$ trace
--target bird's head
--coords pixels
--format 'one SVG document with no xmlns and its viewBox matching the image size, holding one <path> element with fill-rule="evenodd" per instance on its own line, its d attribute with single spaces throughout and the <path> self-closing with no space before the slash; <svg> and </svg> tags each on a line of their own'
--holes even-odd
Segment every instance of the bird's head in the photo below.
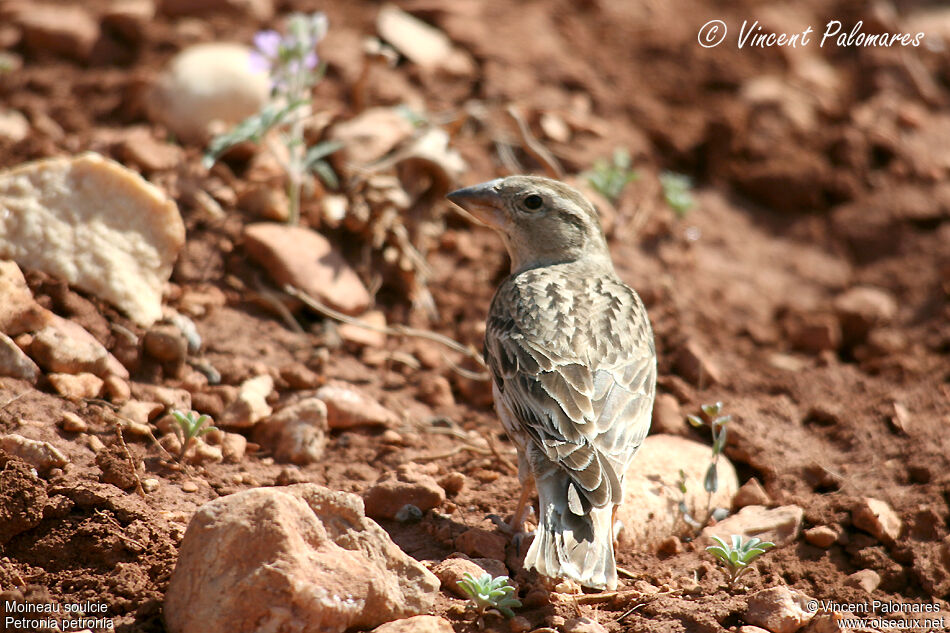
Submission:
<svg viewBox="0 0 950 633">
<path fill-rule="evenodd" d="M 589 258 L 594 262 L 602 262 L 609 265 L 609 253 L 596 209 L 579 191 L 560 182 L 543 177 L 518 175 L 501 178 L 454 191 L 446 197 L 482 223 L 486 224 L 500 233 L 511 257 L 512 273 L 531 268 Z"/>
</svg>

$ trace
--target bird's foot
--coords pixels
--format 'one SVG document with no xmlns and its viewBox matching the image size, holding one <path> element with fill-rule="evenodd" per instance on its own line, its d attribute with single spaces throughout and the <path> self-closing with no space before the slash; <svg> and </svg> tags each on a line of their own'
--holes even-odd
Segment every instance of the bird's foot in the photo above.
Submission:
<svg viewBox="0 0 950 633">
<path fill-rule="evenodd" d="M 486 517 L 501 531 L 501 532 L 511 537 L 514 533 L 510 524 L 498 515 L 496 514 L 491 514 Z"/>
</svg>

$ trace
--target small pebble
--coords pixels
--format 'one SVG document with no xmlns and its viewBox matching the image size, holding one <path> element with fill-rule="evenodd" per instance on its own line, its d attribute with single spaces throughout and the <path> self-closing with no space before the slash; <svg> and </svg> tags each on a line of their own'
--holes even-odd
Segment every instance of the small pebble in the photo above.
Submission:
<svg viewBox="0 0 950 633">
<path fill-rule="evenodd" d="M 84 420 L 74 413 L 65 411 L 62 414 L 61 426 L 64 431 L 69 432 L 81 433 L 88 431 L 88 425 Z"/>
<path fill-rule="evenodd" d="M 182 484 L 181 488 L 183 492 L 192 493 L 197 492 L 198 488 L 197 484 L 192 481 L 187 481 Z"/>
<path fill-rule="evenodd" d="M 395 445 L 402 445 L 405 443 L 403 438 L 400 434 L 395 431 L 391 429 L 387 429 L 380 435 L 380 439 L 382 443 L 386 444 Z"/>
<path fill-rule="evenodd" d="M 158 487 L 160 483 L 158 479 L 152 478 L 148 478 L 141 481 L 143 490 L 147 493 L 155 491 Z"/>
<path fill-rule="evenodd" d="M 105 450 L 105 446 L 101 440 L 97 437 L 92 435 L 86 436 L 86 441 L 87 445 L 94 453 L 98 453 Z"/>
<path fill-rule="evenodd" d="M 822 548 L 828 548 L 837 541 L 837 534 L 834 529 L 828 526 L 817 526 L 804 531 L 805 540 L 810 544 Z"/>
<path fill-rule="evenodd" d="M 445 491 L 447 495 L 454 495 L 461 491 L 464 487 L 466 482 L 466 478 L 464 474 L 457 472 L 452 472 L 439 480 L 439 484 Z"/>
<path fill-rule="evenodd" d="M 509 622 L 509 626 L 512 633 L 525 633 L 533 628 L 532 627 L 530 621 L 526 618 L 522 616 L 514 616 Z"/>
<path fill-rule="evenodd" d="M 663 555 L 670 556 L 681 553 L 683 550 L 682 542 L 675 536 L 671 535 L 659 543 L 658 548 L 658 552 Z"/>
</svg>

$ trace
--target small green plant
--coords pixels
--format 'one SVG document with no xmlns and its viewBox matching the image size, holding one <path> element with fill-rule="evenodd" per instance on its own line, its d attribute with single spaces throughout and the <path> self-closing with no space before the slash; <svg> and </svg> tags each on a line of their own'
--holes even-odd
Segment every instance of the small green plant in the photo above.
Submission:
<svg viewBox="0 0 950 633">
<path fill-rule="evenodd" d="M 182 445 L 178 457 L 180 463 L 183 459 L 193 440 L 206 434 L 217 428 L 209 424 L 213 421 L 211 417 L 203 414 L 198 416 L 196 411 L 190 411 L 186 413 L 174 409 L 171 413 L 178 423 L 177 432 Z"/>
<path fill-rule="evenodd" d="M 680 516 L 688 526 L 697 532 L 703 528 L 703 524 L 696 520 L 689 511 L 686 501 L 686 496 L 688 491 L 685 470 L 679 469 L 679 478 L 677 481 L 677 488 L 680 494 L 680 499 L 678 503 L 678 511 Z"/>
<path fill-rule="evenodd" d="M 618 200 L 625 186 L 639 177 L 638 173 L 631 168 L 632 161 L 629 152 L 623 148 L 617 148 L 614 152 L 611 162 L 603 158 L 595 160 L 592 169 L 582 174 L 594 189 L 614 203 Z"/>
<path fill-rule="evenodd" d="M 481 577 L 477 578 L 466 572 L 458 583 L 469 598 L 477 610 L 480 624 L 483 616 L 490 610 L 495 610 L 508 618 L 514 617 L 513 608 L 522 606 L 521 602 L 515 597 L 515 587 L 510 584 L 507 576 L 492 577 L 489 573 L 484 573 Z"/>
<path fill-rule="evenodd" d="M 212 166 L 222 154 L 235 145 L 248 141 L 256 143 L 268 138 L 270 130 L 277 130 L 285 151 L 273 147 L 269 148 L 288 175 L 289 223 L 295 223 L 299 220 L 301 193 L 304 181 L 311 172 L 317 174 L 331 189 L 339 186 L 335 172 L 325 158 L 342 147 L 339 142 L 323 142 L 307 148 L 304 137 L 304 123 L 310 115 L 311 90 L 322 78 L 325 72 L 325 65 L 319 65 L 315 47 L 325 37 L 328 27 L 327 16 L 319 12 L 312 15 L 294 14 L 288 20 L 288 33 L 284 35 L 272 30 L 261 31 L 254 36 L 255 49 L 250 62 L 252 69 L 269 73 L 271 84 L 271 99 L 260 111 L 241 122 L 228 132 L 214 138 L 209 145 L 203 161 L 206 167 Z"/>
<path fill-rule="evenodd" d="M 728 575 L 729 587 L 733 586 L 745 572 L 749 570 L 752 563 L 769 549 L 775 547 L 774 543 L 752 537 L 745 541 L 741 535 L 731 535 L 731 544 L 716 536 L 711 537 L 718 544 L 707 547 L 706 550 L 712 553 L 725 569 Z"/>
<path fill-rule="evenodd" d="M 660 180 L 664 193 L 665 200 L 676 213 L 680 217 L 685 216 L 688 211 L 692 208 L 694 201 L 691 191 L 692 187 L 691 179 L 687 176 L 672 172 L 667 171 L 660 174 Z"/>
<path fill-rule="evenodd" d="M 707 525 L 715 514 L 715 510 L 711 507 L 712 495 L 718 491 L 718 462 L 726 443 L 728 432 L 728 423 L 732 420 L 732 415 L 721 415 L 723 407 L 722 401 L 711 405 L 707 404 L 701 406 L 701 410 L 706 419 L 699 416 L 690 414 L 686 417 L 690 424 L 697 428 L 701 428 L 708 425 L 711 431 L 712 438 L 711 459 L 704 476 L 703 487 L 707 494 L 705 513 L 701 519 L 696 519 L 689 514 L 686 504 L 686 497 L 687 489 L 685 472 L 681 469 L 677 487 L 682 496 L 678 506 L 678 510 L 685 522 L 697 532 Z"/>
</svg>

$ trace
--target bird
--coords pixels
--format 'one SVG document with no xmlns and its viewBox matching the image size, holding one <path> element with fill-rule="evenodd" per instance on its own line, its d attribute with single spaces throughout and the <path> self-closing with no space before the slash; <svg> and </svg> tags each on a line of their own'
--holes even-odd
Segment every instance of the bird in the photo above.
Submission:
<svg viewBox="0 0 950 633">
<path fill-rule="evenodd" d="M 616 589 L 617 579 L 614 544 L 615 512 L 623 498 L 625 473 L 649 430 L 656 385 L 656 355 L 652 328 L 641 299 L 616 273 L 596 208 L 574 187 L 541 176 L 513 175 L 453 191 L 446 198 L 500 234 L 510 256 L 511 272 L 496 289 L 488 313 L 483 354 L 491 376 L 495 407 L 504 429 L 517 448 L 522 493 L 509 527 L 520 534 L 533 490 L 538 493 L 538 524 L 523 566 L 551 579 L 570 579 L 589 589 Z"/>
</svg>

